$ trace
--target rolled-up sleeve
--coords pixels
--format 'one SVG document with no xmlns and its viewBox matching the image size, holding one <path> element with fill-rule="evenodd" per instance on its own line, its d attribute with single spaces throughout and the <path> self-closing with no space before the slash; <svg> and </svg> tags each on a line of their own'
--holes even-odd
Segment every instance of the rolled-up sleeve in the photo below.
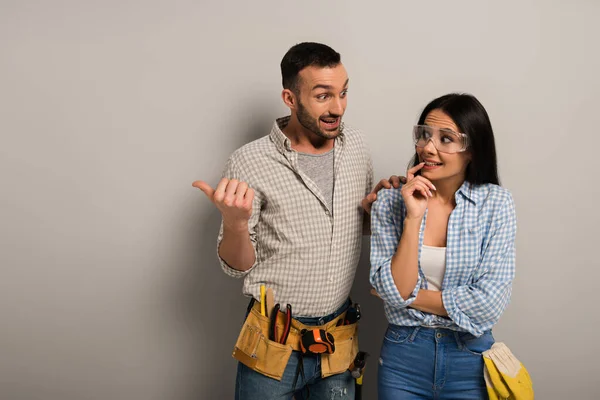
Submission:
<svg viewBox="0 0 600 400">
<path fill-rule="evenodd" d="M 402 233 L 404 213 L 404 207 L 399 187 L 398 189 L 383 189 L 378 192 L 377 201 L 373 204 L 371 216 L 371 251 L 370 260 L 371 264 L 370 277 L 370 282 L 384 302 L 389 306 L 395 308 L 406 308 L 415 300 L 422 283 L 420 274 L 414 289 L 408 298 L 404 299 L 400 294 L 392 276 L 391 261 L 396 251 Z"/>
<path fill-rule="evenodd" d="M 228 265 L 221 257 L 219 253 L 219 249 L 223 236 L 223 221 L 221 224 L 217 240 L 217 254 L 221 267 L 226 274 L 235 278 L 240 278 L 244 277 L 257 266 L 258 262 L 257 241 L 256 233 L 255 229 L 259 219 L 261 206 L 260 195 L 255 189 L 255 194 L 252 207 L 252 214 L 248 223 L 248 228 L 251 242 L 254 249 L 255 258 L 255 262 L 249 269 L 244 271 L 238 270 Z M 252 187 L 247 177 L 243 176 L 235 160 L 235 153 L 228 161 L 224 170 L 222 177 L 230 179 L 235 179 L 246 182 L 251 187 Z"/>
<path fill-rule="evenodd" d="M 450 318 L 460 327 L 478 337 L 495 325 L 508 304 L 511 296 L 512 284 L 515 274 L 515 254 L 516 216 L 513 198 L 508 193 L 508 197 L 496 213 L 489 235 L 489 239 L 480 259 L 480 263 L 478 267 L 481 272 L 474 283 L 443 290 L 442 295 L 443 304 Z"/>
</svg>

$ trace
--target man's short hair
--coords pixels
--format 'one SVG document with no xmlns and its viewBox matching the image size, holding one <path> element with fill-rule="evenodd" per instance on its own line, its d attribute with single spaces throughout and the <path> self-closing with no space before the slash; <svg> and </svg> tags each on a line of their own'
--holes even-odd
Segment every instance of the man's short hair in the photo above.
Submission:
<svg viewBox="0 0 600 400">
<path fill-rule="evenodd" d="M 283 88 L 292 90 L 296 92 L 298 88 L 299 78 L 300 71 L 309 66 L 314 66 L 323 68 L 328 67 L 334 67 L 340 64 L 341 60 L 341 55 L 327 45 L 311 42 L 304 42 L 291 47 L 284 56 L 281 62 L 281 68 Z"/>
</svg>

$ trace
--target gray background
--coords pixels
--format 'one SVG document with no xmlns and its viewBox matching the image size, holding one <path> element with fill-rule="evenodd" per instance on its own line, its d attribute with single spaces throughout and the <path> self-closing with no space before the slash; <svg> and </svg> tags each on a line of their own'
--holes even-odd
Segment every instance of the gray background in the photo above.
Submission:
<svg viewBox="0 0 600 400">
<path fill-rule="evenodd" d="M 8 400 L 126 399 L 131 400 L 230 399 L 233 395 L 235 363 L 230 354 L 247 302 L 241 295 L 241 282 L 224 276 L 215 257 L 215 240 L 220 218 L 215 208 L 190 183 L 199 178 L 215 184 L 230 152 L 269 131 L 273 119 L 287 112 L 280 99 L 280 59 L 291 45 L 306 40 L 326 42 L 341 53 L 351 79 L 347 122 L 363 130 L 372 148 L 377 178 L 404 173 L 411 151 L 410 130 L 423 106 L 433 98 L 451 91 L 473 92 L 488 109 L 495 129 L 502 182 L 515 196 L 518 214 L 518 269 L 512 302 L 495 331 L 497 339 L 506 342 L 530 370 L 539 399 L 594 399 L 599 368 L 597 293 L 599 271 L 597 239 L 598 133 L 600 57 L 598 51 L 600 5 L 594 1 L 431 1 L 427 2 L 273 1 L 0 1 L 0 268 L 0 398 Z M 362 347 L 373 355 L 365 380 L 366 399 L 375 399 L 376 362 L 385 324 L 380 302 L 368 294 L 368 248 L 364 250 L 353 294 L 363 305 Z"/>
</svg>

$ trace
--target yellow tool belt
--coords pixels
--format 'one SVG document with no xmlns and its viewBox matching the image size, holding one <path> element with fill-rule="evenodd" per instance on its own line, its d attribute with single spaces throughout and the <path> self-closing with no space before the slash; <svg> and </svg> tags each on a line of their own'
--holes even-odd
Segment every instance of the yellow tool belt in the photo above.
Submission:
<svg viewBox="0 0 600 400">
<path fill-rule="evenodd" d="M 345 317 L 346 311 L 326 324 L 318 326 L 305 325 L 292 318 L 289 335 L 285 344 L 279 343 L 269 340 L 269 333 L 270 319 L 260 314 L 260 302 L 255 302 L 245 321 L 238 338 L 233 353 L 233 357 L 248 367 L 264 375 L 281 380 L 292 351 L 300 351 L 301 331 L 305 330 L 322 329 L 332 334 L 335 342 L 335 352 L 331 354 L 321 354 L 321 373 L 323 378 L 341 373 L 347 370 L 358 352 L 358 324 L 336 326 L 337 322 Z M 279 313 L 277 319 L 277 331 L 282 332 L 284 327 L 285 319 L 285 313 Z"/>
</svg>

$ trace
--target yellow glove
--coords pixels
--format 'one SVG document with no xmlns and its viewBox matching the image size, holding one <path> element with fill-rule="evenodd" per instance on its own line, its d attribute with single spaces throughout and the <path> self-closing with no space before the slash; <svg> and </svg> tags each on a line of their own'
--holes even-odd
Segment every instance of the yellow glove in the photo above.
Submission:
<svg viewBox="0 0 600 400">
<path fill-rule="evenodd" d="M 489 400 L 500 400 L 491 380 L 488 370 L 487 365 L 484 365 L 484 379 L 485 381 L 488 394 Z"/>
<path fill-rule="evenodd" d="M 487 372 L 491 385 L 487 385 L 492 387 L 496 393 L 497 398 L 501 400 L 509 399 L 513 400 L 510 390 L 507 386 L 503 379 L 501 374 L 494 363 L 490 358 L 485 355 L 486 351 L 483 358 L 485 367 L 484 370 L 484 379 Z M 488 394 L 490 391 L 488 388 Z"/>
<path fill-rule="evenodd" d="M 495 343 L 490 350 L 483 352 L 484 362 L 488 371 L 491 382 L 500 398 L 519 400 L 534 400 L 534 395 L 531 379 L 529 373 L 520 361 L 515 357 L 507 346 L 503 343 Z"/>
</svg>

